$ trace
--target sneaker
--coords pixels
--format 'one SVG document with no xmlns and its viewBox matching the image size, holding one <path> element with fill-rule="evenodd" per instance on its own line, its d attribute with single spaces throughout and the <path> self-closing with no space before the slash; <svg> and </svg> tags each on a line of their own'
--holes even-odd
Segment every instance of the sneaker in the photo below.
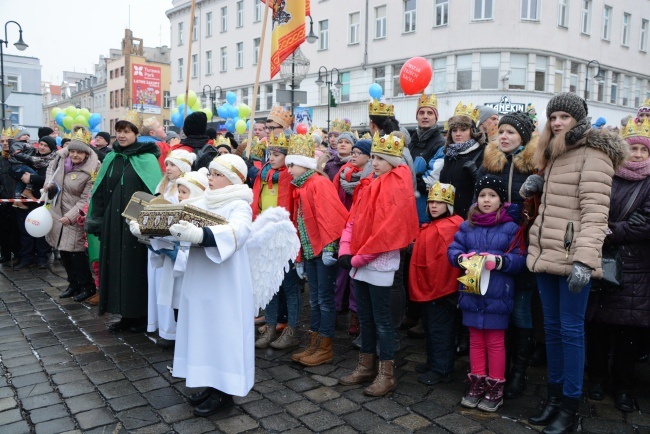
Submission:
<svg viewBox="0 0 650 434">
<path fill-rule="evenodd" d="M 444 375 L 432 370 L 418 376 L 417 379 L 420 383 L 431 386 L 440 383 L 447 383 L 451 381 L 451 374 Z"/>
<path fill-rule="evenodd" d="M 296 334 L 295 328 L 290 326 L 286 326 L 279 338 L 270 343 L 270 346 L 275 349 L 285 349 L 297 346 L 299 345 L 299 340 Z"/>
<path fill-rule="evenodd" d="M 503 403 L 503 391 L 505 384 L 505 380 L 501 380 L 489 377 L 485 379 L 486 389 L 485 394 L 478 404 L 478 409 L 489 412 L 496 412 Z"/>
<path fill-rule="evenodd" d="M 461 405 L 465 407 L 472 408 L 476 408 L 483 397 L 485 393 L 486 389 L 486 375 L 480 375 L 469 373 L 468 377 L 470 381 L 470 388 L 463 397 L 461 401 Z"/>
</svg>

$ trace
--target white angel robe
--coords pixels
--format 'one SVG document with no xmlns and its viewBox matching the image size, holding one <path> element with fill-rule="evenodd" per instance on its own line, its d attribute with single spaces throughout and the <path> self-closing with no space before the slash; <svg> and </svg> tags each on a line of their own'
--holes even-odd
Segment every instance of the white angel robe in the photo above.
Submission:
<svg viewBox="0 0 650 434">
<path fill-rule="evenodd" d="M 252 225 L 252 213 L 250 205 L 245 201 L 238 199 L 216 208 L 208 208 L 202 198 L 192 204 L 223 216 L 230 224 L 210 227 L 216 241 L 217 247 L 191 247 L 182 284 L 173 366 L 173 377 L 186 378 L 187 387 L 212 387 L 231 395 L 246 396 L 254 384 L 254 321 L 252 283 L 246 242 L 250 234 Z"/>
</svg>

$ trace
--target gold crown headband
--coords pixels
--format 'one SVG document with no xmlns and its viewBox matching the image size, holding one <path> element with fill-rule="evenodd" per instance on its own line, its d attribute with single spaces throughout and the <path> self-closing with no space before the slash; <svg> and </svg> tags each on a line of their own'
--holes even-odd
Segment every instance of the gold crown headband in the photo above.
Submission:
<svg viewBox="0 0 650 434">
<path fill-rule="evenodd" d="M 375 99 L 369 103 L 369 116 L 394 116 L 394 105 L 382 102 Z"/>
<path fill-rule="evenodd" d="M 3 128 L 1 134 L 2 136 L 11 137 L 18 133 L 19 129 L 14 129 L 10 127 L 6 128 Z"/>
<path fill-rule="evenodd" d="M 468 105 L 462 103 L 461 100 L 456 107 L 454 112 L 454 116 L 467 116 L 476 123 L 479 118 L 479 113 L 478 109 L 474 107 L 473 102 Z"/>
<path fill-rule="evenodd" d="M 310 158 L 314 158 L 314 141 L 310 135 L 302 135 L 296 134 L 291 136 L 288 151 L 288 155 L 298 155 Z"/>
<path fill-rule="evenodd" d="M 404 143 L 404 137 L 394 136 L 392 133 L 387 136 L 380 137 L 378 133 L 375 133 L 372 142 L 371 152 L 376 153 L 399 157 L 402 157 L 403 153 Z"/>
<path fill-rule="evenodd" d="M 630 118 L 627 124 L 624 128 L 621 133 L 622 138 L 625 139 L 633 137 L 643 137 L 650 138 L 650 120 L 646 117 L 643 123 L 637 124 L 634 119 Z"/>
<path fill-rule="evenodd" d="M 71 140 L 79 141 L 84 143 L 85 144 L 90 144 L 92 137 L 91 133 L 83 128 L 79 128 L 72 136 Z"/>
</svg>

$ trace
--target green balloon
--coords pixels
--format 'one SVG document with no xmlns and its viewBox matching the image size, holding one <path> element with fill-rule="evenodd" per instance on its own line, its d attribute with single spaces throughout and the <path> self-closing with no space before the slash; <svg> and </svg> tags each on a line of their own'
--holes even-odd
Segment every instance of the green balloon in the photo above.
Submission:
<svg viewBox="0 0 650 434">
<path fill-rule="evenodd" d="M 87 122 L 90 117 L 91 113 L 90 112 L 87 108 L 82 108 L 81 110 L 80 108 L 78 115 L 79 115 L 83 116 L 86 120 Z"/>
<path fill-rule="evenodd" d="M 200 101 L 197 101 L 192 107 L 191 105 L 191 110 L 194 111 L 200 111 L 202 110 Z"/>
<path fill-rule="evenodd" d="M 194 110 L 193 107 L 196 103 L 197 101 L 197 96 L 195 92 L 191 90 L 188 93 L 187 102 L 189 107 L 192 107 L 192 110 Z"/>
<path fill-rule="evenodd" d="M 206 114 L 208 122 L 209 121 L 210 121 L 213 116 L 211 109 L 207 108 L 205 108 L 200 111 L 202 111 Z"/>
<path fill-rule="evenodd" d="M 241 103 L 238 107 L 239 113 L 239 117 L 241 118 L 245 118 L 249 117 L 251 113 L 251 109 L 250 108 L 247 104 Z"/>
<path fill-rule="evenodd" d="M 185 103 L 185 96 L 184 94 L 180 94 L 179 96 L 178 94 L 176 101 L 176 105 L 179 106 Z"/>
<path fill-rule="evenodd" d="M 239 119 L 241 120 L 238 120 L 235 126 L 235 129 L 238 134 L 243 134 L 246 130 L 246 123 L 243 119 Z"/>
<path fill-rule="evenodd" d="M 66 116 L 69 116 L 73 118 L 77 116 L 77 109 L 73 106 L 68 106 L 65 110 Z"/>
<path fill-rule="evenodd" d="M 75 121 L 73 117 L 71 116 L 65 116 L 63 120 L 63 125 L 67 130 L 71 130 L 72 126 L 73 126 Z M 67 114 L 67 109 L 66 112 Z"/>
<path fill-rule="evenodd" d="M 85 117 L 83 115 L 79 114 L 74 120 L 75 124 L 84 125 L 82 126 L 87 126 L 87 121 Z"/>
<path fill-rule="evenodd" d="M 63 112 L 62 108 L 56 107 L 51 110 L 51 112 L 52 118 L 56 118 L 56 117 L 58 114 Z"/>
</svg>

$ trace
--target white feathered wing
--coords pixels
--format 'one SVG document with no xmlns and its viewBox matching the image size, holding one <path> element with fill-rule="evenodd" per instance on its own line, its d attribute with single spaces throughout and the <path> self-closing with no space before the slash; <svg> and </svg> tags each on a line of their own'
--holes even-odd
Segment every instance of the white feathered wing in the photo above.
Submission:
<svg viewBox="0 0 650 434">
<path fill-rule="evenodd" d="M 252 230 L 246 244 L 248 251 L 253 287 L 254 307 L 256 312 L 261 308 L 265 307 L 277 292 L 284 278 L 284 273 L 289 270 L 289 261 L 295 259 L 301 247 L 297 232 L 290 218 L 289 212 L 280 207 L 269 208 L 259 215 L 252 225 Z"/>
</svg>

